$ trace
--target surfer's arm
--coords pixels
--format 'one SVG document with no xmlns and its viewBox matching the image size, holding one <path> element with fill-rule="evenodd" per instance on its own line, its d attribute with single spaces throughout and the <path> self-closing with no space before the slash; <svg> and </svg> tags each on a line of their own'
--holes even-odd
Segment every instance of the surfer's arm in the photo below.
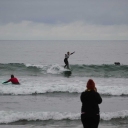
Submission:
<svg viewBox="0 0 128 128">
<path fill-rule="evenodd" d="M 2 83 L 7 83 L 11 81 L 11 79 L 8 80 Z"/>
<path fill-rule="evenodd" d="M 3 84 L 6 83 L 8 83 L 8 81 L 4 81 L 6 82 L 3 82 Z"/>
<path fill-rule="evenodd" d="M 75 51 L 70 54 L 71 55 L 75 53 L 75 52 Z"/>
</svg>

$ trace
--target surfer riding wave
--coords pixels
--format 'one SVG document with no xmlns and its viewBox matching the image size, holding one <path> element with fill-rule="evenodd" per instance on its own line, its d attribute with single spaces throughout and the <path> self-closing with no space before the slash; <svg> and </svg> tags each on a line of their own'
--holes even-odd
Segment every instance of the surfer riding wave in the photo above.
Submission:
<svg viewBox="0 0 128 128">
<path fill-rule="evenodd" d="M 75 50 L 73 53 L 67 52 L 67 54 L 65 54 L 65 58 L 64 61 L 65 65 L 64 68 L 66 68 L 66 66 L 69 70 L 69 64 L 68 60 L 69 56 L 75 53 Z"/>
</svg>

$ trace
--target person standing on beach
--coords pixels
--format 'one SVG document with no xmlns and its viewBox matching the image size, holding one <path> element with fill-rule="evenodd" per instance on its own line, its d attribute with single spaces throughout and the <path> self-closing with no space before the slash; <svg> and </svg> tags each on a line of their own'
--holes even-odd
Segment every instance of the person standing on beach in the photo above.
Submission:
<svg viewBox="0 0 128 128">
<path fill-rule="evenodd" d="M 81 112 L 81 121 L 83 125 L 84 128 L 98 128 L 99 123 L 100 119 L 100 115 L 99 112 L 100 112 L 98 104 L 101 104 L 102 103 L 102 99 L 99 93 L 98 93 L 96 88 L 95 85 L 94 81 L 91 79 L 89 79 L 86 86 L 88 88 L 83 92 L 81 94 L 80 99 L 82 103 Z"/>
<path fill-rule="evenodd" d="M 65 64 L 64 68 L 66 68 L 66 66 L 69 70 L 69 64 L 68 60 L 69 56 L 75 53 L 75 50 L 73 53 L 67 52 L 67 54 L 65 54 L 65 59 L 64 60 Z"/>
<path fill-rule="evenodd" d="M 15 75 L 11 75 L 11 78 L 8 80 L 2 83 L 5 83 L 12 82 L 12 84 L 20 84 L 17 78 L 15 77 L 13 76 Z"/>
</svg>

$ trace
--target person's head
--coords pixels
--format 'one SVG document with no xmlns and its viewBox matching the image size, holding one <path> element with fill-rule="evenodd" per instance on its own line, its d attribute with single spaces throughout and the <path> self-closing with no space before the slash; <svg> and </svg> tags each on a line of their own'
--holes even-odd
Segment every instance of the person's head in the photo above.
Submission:
<svg viewBox="0 0 128 128">
<path fill-rule="evenodd" d="M 14 75 L 11 75 L 11 78 L 14 78 Z"/>
<path fill-rule="evenodd" d="M 91 79 L 89 79 L 86 86 L 88 90 L 95 90 L 96 88 L 95 89 L 95 84 L 93 80 Z"/>
<path fill-rule="evenodd" d="M 68 56 L 70 53 L 71 52 L 67 52 Z"/>
</svg>

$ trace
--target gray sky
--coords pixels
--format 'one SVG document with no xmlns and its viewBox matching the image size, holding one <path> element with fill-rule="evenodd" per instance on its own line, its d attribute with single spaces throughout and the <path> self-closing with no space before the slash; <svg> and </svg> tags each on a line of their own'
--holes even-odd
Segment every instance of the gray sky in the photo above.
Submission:
<svg viewBox="0 0 128 128">
<path fill-rule="evenodd" d="M 0 40 L 128 40 L 128 0 L 0 0 Z"/>
</svg>

